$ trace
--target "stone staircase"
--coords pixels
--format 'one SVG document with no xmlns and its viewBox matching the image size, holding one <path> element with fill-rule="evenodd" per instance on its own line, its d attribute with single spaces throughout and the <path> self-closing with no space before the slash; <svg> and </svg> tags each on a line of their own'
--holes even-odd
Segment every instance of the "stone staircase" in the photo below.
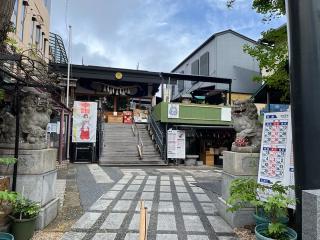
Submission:
<svg viewBox="0 0 320 240">
<path fill-rule="evenodd" d="M 165 165 L 164 161 L 161 159 L 160 155 L 157 151 L 151 138 L 146 128 L 146 124 L 137 124 L 137 127 L 144 146 L 143 149 L 143 159 L 139 158 L 137 147 L 137 137 L 133 135 L 131 125 L 125 124 L 104 124 L 104 133 L 103 148 L 101 156 L 99 161 L 100 165 L 121 165 L 119 166 L 127 165 L 125 166 L 132 165 L 134 166 L 139 165 Z"/>
</svg>

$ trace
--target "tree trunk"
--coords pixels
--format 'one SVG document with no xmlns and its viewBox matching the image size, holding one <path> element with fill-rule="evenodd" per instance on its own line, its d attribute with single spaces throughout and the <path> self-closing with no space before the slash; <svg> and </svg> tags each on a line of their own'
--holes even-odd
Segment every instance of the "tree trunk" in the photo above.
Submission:
<svg viewBox="0 0 320 240">
<path fill-rule="evenodd" d="M 10 23 L 11 17 L 13 13 L 14 5 L 16 0 L 0 0 L 0 45 L 3 45 L 3 43 L 7 36 L 8 31 L 10 28 Z"/>
</svg>

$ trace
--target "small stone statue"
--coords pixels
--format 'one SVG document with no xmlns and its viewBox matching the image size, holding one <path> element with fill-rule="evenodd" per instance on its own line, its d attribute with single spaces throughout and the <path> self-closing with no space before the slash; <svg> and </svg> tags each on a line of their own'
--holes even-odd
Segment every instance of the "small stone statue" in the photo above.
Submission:
<svg viewBox="0 0 320 240">
<path fill-rule="evenodd" d="M 232 151 L 236 152 L 251 153 L 259 153 L 260 151 L 262 135 L 262 124 L 258 120 L 257 108 L 253 102 L 249 100 L 241 101 L 237 100 L 239 101 L 235 101 L 232 107 L 232 114 L 233 126 L 236 132 L 236 138 L 232 145 Z"/>
</svg>

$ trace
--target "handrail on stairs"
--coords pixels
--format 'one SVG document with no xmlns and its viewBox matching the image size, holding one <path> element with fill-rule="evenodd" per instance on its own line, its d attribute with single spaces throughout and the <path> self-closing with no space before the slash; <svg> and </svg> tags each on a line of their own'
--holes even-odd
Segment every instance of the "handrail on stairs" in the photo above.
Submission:
<svg viewBox="0 0 320 240">
<path fill-rule="evenodd" d="M 137 136 L 137 147 L 140 160 L 141 159 L 143 159 L 143 149 L 144 147 L 143 142 L 141 138 L 139 130 L 138 130 L 136 122 L 134 120 L 134 122 L 131 127 L 132 131 L 134 136 Z"/>
<path fill-rule="evenodd" d="M 160 125 L 156 122 L 151 113 L 149 115 L 149 125 L 152 132 L 154 136 L 154 140 L 155 140 L 157 148 L 159 149 L 160 154 L 163 160 L 164 159 L 166 158 L 165 147 L 165 135 L 161 129 Z"/>
</svg>

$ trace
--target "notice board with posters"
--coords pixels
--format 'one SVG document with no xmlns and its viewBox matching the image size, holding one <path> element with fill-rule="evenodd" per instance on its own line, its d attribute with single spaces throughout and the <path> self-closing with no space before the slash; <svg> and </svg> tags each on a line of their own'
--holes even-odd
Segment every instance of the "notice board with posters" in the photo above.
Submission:
<svg viewBox="0 0 320 240">
<path fill-rule="evenodd" d="M 97 116 L 97 103 L 95 102 L 84 102 L 76 101 L 74 102 L 73 113 L 73 117 L 72 138 L 72 142 L 77 143 L 95 143 L 96 141 Z"/>
<path fill-rule="evenodd" d="M 283 186 L 289 186 L 294 185 L 294 173 L 292 135 L 292 131 L 291 116 L 290 112 L 277 112 L 275 113 L 265 113 L 264 118 L 262 140 L 259 166 L 258 179 L 258 183 L 264 185 L 269 186 L 276 182 L 280 182 Z M 269 191 L 259 195 L 262 199 L 266 199 L 273 192 Z M 293 199 L 295 197 L 293 189 L 289 194 Z M 294 206 L 290 207 L 294 209 Z"/>
<path fill-rule="evenodd" d="M 167 133 L 167 156 L 168 158 L 179 159 L 185 159 L 185 143 L 186 139 L 185 132 L 184 130 L 173 130 L 169 129 Z"/>
</svg>

